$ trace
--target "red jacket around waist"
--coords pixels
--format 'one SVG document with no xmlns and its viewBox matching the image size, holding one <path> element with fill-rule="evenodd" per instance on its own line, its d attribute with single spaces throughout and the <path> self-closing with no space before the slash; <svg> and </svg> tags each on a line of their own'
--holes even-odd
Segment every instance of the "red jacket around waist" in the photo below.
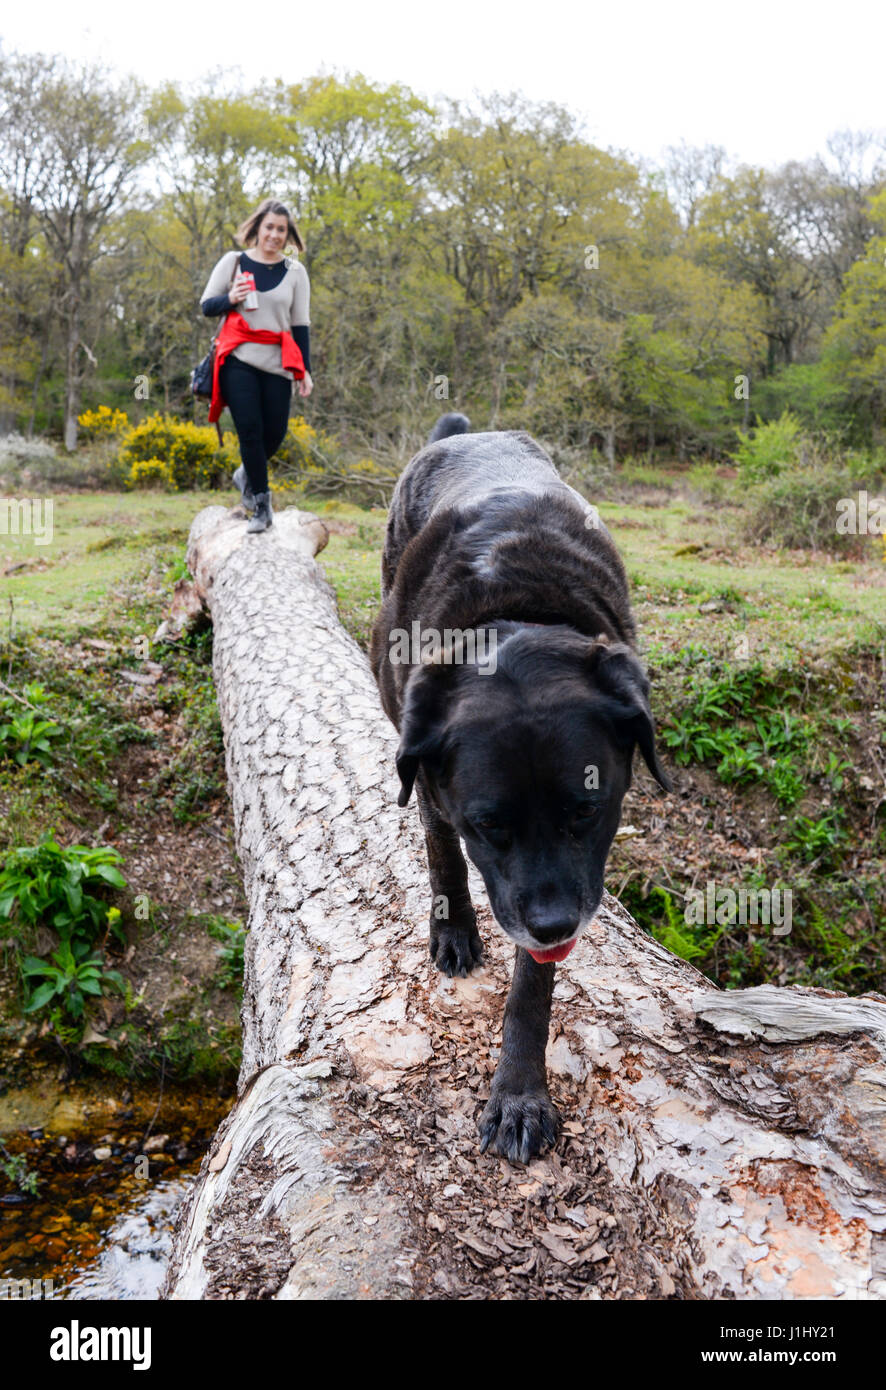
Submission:
<svg viewBox="0 0 886 1390">
<path fill-rule="evenodd" d="M 221 393 L 219 378 L 220 367 L 231 351 L 243 342 L 280 343 L 283 368 L 293 372 L 295 379 L 302 379 L 305 375 L 304 361 L 300 349 L 289 332 L 253 329 L 240 312 L 232 310 L 228 315 L 217 337 L 213 371 L 213 386 L 208 418 L 210 424 L 216 422 L 226 404 Z"/>
</svg>

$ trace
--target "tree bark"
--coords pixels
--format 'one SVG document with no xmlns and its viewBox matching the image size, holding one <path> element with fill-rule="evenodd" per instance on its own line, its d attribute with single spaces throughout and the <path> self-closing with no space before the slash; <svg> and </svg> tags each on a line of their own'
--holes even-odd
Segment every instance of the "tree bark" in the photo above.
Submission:
<svg viewBox="0 0 886 1390">
<path fill-rule="evenodd" d="M 213 659 L 237 837 L 251 909 L 244 978 L 243 1059 L 236 1104 L 219 1131 L 179 1217 L 164 1293 L 168 1298 L 775 1298 L 883 1298 L 886 1288 L 886 998 L 769 987 L 724 993 L 649 937 L 608 894 L 594 923 L 557 973 L 548 1056 L 552 1095 L 565 1123 L 556 1150 L 524 1167 L 478 1152 L 476 1126 L 493 1071 L 514 948 L 493 921 L 478 873 L 470 876 L 488 963 L 466 980 L 445 979 L 427 957 L 428 884 L 422 832 L 415 807 L 397 808 L 396 734 L 382 714 L 366 657 L 339 624 L 333 593 L 312 556 L 325 542 L 323 523 L 293 509 L 277 514 L 270 532 L 247 537 L 241 512 L 214 507 L 199 513 L 191 529 L 187 563 L 214 625 Z"/>
<path fill-rule="evenodd" d="M 63 431 L 65 448 L 69 453 L 76 450 L 78 434 L 78 417 L 81 395 L 81 379 L 79 363 L 79 350 L 81 331 L 81 305 L 79 285 L 75 282 L 70 286 L 66 315 L 66 375 Z"/>
</svg>

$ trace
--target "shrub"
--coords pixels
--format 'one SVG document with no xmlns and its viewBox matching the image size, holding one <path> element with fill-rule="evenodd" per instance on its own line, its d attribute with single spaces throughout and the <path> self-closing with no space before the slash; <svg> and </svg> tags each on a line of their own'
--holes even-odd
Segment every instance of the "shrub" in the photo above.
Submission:
<svg viewBox="0 0 886 1390">
<path fill-rule="evenodd" d="M 88 410 L 78 416 L 78 424 L 87 436 L 92 439 L 118 435 L 129 426 L 128 417 L 124 411 L 101 405 L 95 410 Z"/>
<path fill-rule="evenodd" d="M 125 467 L 127 480 L 130 486 L 146 485 L 141 479 L 161 480 L 157 465 L 160 461 L 166 469 L 165 486 L 179 491 L 216 486 L 230 462 L 232 452 L 228 446 L 219 447 L 216 432 L 213 427 L 178 421 L 167 415 L 155 414 L 124 434 L 119 452 L 119 462 Z M 136 463 L 153 465 L 148 469 L 132 470 Z"/>
<path fill-rule="evenodd" d="M 158 487 L 164 490 L 173 488 L 173 480 L 171 467 L 164 459 L 158 458 L 136 459 L 131 465 L 127 480 L 129 488 L 145 488 Z"/>
<path fill-rule="evenodd" d="M 366 457 L 351 463 L 339 440 L 316 429 L 301 417 L 290 419 L 285 438 L 273 460 L 271 481 L 273 486 L 280 489 L 297 488 L 320 494 L 342 493 L 361 501 L 367 499 L 387 503 L 397 477 Z"/>
<path fill-rule="evenodd" d="M 802 444 L 802 435 L 800 421 L 786 409 L 777 420 L 763 424 L 757 416 L 757 428 L 753 434 L 741 434 L 739 448 L 731 456 L 746 476 L 752 479 L 763 479 L 777 476 L 786 468 L 791 466 L 796 460 Z"/>
<path fill-rule="evenodd" d="M 47 441 L 39 438 L 28 438 L 14 432 L 0 438 L 0 468 L 9 467 L 15 468 L 28 467 L 42 473 L 46 466 L 59 461 L 54 447 Z"/>
<path fill-rule="evenodd" d="M 844 534 L 837 531 L 838 501 L 855 495 L 860 485 L 855 467 L 833 471 L 825 470 L 791 469 L 771 478 L 753 491 L 748 501 L 744 531 L 745 539 L 767 542 L 786 549 L 806 548 L 863 555 L 880 539 L 876 536 Z M 876 490 L 877 482 L 875 475 L 870 481 L 870 490 Z"/>
<path fill-rule="evenodd" d="M 0 438 L 0 473 L 7 487 L 18 486 L 30 487 L 37 483 L 70 487 L 94 486 L 96 481 L 93 471 L 79 456 L 58 455 L 53 445 L 46 439 L 25 437 L 15 432 Z"/>
</svg>

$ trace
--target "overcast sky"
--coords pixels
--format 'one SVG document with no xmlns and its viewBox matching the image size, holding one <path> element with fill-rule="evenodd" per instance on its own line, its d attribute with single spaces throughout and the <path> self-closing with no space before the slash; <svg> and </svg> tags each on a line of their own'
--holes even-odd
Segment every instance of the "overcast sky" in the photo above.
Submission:
<svg viewBox="0 0 886 1390">
<path fill-rule="evenodd" d="M 440 94 L 469 98 L 475 91 L 520 91 L 532 99 L 560 101 L 585 118 L 587 135 L 598 144 L 656 158 L 669 143 L 719 144 L 742 160 L 770 165 L 823 151 L 827 134 L 841 128 L 885 130 L 886 9 L 879 0 L 810 1 L 742 0 L 720 5 L 714 0 L 610 0 L 541 0 L 491 4 L 486 0 L 313 0 L 303 8 L 268 4 L 230 7 L 155 0 L 143 5 L 121 4 L 119 0 L 44 0 L 34 5 L 19 2 L 0 22 L 2 50 L 62 52 L 72 57 L 100 57 L 120 72 L 132 71 L 153 85 L 166 77 L 187 82 L 219 66 L 240 67 L 245 84 L 278 76 L 291 83 L 322 70 L 341 74 L 358 71 L 374 82 L 401 81 L 428 99 Z"/>
</svg>

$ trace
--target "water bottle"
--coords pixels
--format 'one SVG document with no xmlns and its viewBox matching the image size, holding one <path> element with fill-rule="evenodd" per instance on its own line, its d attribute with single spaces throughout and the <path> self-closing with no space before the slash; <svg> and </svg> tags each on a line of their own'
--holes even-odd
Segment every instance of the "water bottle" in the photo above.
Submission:
<svg viewBox="0 0 886 1390">
<path fill-rule="evenodd" d="M 241 308 L 248 310 L 253 310 L 258 308 L 258 297 L 255 288 L 255 282 L 253 273 L 249 272 L 243 272 L 244 278 L 248 283 L 249 291 L 245 298 L 241 303 Z"/>
</svg>

